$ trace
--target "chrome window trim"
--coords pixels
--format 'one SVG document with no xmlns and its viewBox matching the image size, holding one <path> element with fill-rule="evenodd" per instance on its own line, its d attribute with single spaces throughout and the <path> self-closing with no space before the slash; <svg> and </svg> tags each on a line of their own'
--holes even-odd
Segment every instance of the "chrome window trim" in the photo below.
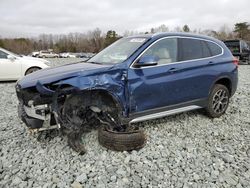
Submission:
<svg viewBox="0 0 250 188">
<path fill-rule="evenodd" d="M 176 64 L 184 63 L 192 61 L 196 61 L 209 59 L 214 58 L 220 56 L 224 54 L 224 50 L 222 46 L 219 44 L 211 40 L 207 39 L 198 38 L 194 37 L 182 36 L 168 36 L 159 39 L 155 41 L 151 44 L 145 49 L 143 51 L 131 64 L 129 67 L 129 68 L 134 69 L 141 69 L 157 67 Z M 133 66 L 138 59 L 153 45 L 158 42 L 162 40 L 166 39 L 169 38 L 177 38 L 175 39 L 182 38 L 186 38 L 191 39 L 200 40 L 213 43 L 220 47 L 221 49 L 221 53 L 217 55 L 203 58 L 189 60 L 183 61 L 174 62 L 163 64 L 151 66 L 143 67 L 136 68 L 134 67 Z"/>
</svg>

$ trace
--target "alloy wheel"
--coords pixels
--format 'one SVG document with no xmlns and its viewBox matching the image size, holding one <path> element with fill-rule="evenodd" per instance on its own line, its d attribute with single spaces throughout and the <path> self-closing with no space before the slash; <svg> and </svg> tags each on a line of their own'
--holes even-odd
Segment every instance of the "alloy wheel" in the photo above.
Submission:
<svg viewBox="0 0 250 188">
<path fill-rule="evenodd" d="M 226 110 L 229 98 L 229 97 L 226 91 L 222 89 L 219 90 L 214 94 L 212 102 L 212 105 L 214 112 L 219 113 L 221 113 L 225 111 Z"/>
</svg>

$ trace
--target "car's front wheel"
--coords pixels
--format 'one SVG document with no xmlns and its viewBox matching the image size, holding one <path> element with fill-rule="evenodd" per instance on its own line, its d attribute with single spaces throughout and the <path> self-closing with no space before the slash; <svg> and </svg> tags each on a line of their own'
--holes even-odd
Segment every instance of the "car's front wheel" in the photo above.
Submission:
<svg viewBox="0 0 250 188">
<path fill-rule="evenodd" d="M 228 88 L 226 86 L 219 84 L 215 84 L 211 92 L 210 93 L 208 100 L 208 104 L 206 109 L 208 116 L 212 117 L 213 118 L 217 118 L 224 114 L 228 106 L 229 102 L 230 95 L 229 92 Z"/>
</svg>

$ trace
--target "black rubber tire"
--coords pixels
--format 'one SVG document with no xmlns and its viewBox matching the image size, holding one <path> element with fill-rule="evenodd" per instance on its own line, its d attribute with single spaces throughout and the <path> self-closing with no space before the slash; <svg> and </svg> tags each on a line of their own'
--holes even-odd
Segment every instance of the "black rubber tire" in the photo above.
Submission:
<svg viewBox="0 0 250 188">
<path fill-rule="evenodd" d="M 140 149 L 145 146 L 146 142 L 146 135 L 143 130 L 138 130 L 131 132 L 117 132 L 108 130 L 104 128 L 100 128 L 98 131 L 98 140 L 99 142 L 102 146 L 112 150 L 119 151 L 127 151 L 136 150 Z"/>
<path fill-rule="evenodd" d="M 25 75 L 27 75 L 37 71 L 41 69 L 37 67 L 32 67 L 28 69 L 25 73 Z"/>
<path fill-rule="evenodd" d="M 228 88 L 226 86 L 219 84 L 215 84 L 209 95 L 208 100 L 208 104 L 206 108 L 207 115 L 212 118 L 217 118 L 224 114 L 226 112 L 229 102 L 230 94 Z M 218 113 L 213 109 L 213 99 L 215 95 L 219 90 L 221 90 L 225 91 L 227 96 L 228 96 L 227 103 L 223 111 L 222 111 Z"/>
</svg>

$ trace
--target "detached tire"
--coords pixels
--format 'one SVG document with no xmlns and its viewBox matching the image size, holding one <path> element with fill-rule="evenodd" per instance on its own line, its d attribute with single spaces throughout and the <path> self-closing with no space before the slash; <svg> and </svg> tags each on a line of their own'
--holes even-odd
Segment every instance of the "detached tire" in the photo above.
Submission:
<svg viewBox="0 0 250 188">
<path fill-rule="evenodd" d="M 137 130 L 130 132 L 117 132 L 105 129 L 106 128 L 100 128 L 98 131 L 98 140 L 99 142 L 102 146 L 112 150 L 119 151 L 128 151 L 141 149 L 146 143 L 146 136 L 143 130 Z"/>
</svg>

